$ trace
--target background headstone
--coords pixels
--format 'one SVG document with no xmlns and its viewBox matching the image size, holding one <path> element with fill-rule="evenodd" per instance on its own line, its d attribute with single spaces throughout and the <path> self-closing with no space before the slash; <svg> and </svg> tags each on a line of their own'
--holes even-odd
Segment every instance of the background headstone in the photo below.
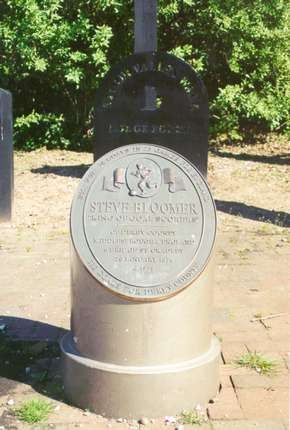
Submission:
<svg viewBox="0 0 290 430">
<path fill-rule="evenodd" d="M 12 99 L 11 94 L 7 91 L 0 89 L 0 221 L 10 221 L 12 214 L 13 192 L 13 152 L 12 129 Z"/>
<path fill-rule="evenodd" d="M 108 72 L 97 92 L 95 112 L 95 146 L 94 155 L 96 160 L 110 150 L 123 145 L 143 142 L 161 145 L 176 151 L 188 158 L 206 177 L 207 169 L 208 137 L 208 103 L 206 90 L 204 84 L 190 66 L 173 55 L 156 52 L 146 52 L 132 55 L 124 59 Z"/>
</svg>

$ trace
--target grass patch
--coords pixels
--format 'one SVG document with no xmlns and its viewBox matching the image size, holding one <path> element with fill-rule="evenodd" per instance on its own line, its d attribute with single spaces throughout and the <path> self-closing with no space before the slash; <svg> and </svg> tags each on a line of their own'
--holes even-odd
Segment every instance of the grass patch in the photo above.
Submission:
<svg viewBox="0 0 290 430">
<path fill-rule="evenodd" d="M 221 255 L 225 258 L 229 258 L 230 256 L 230 254 L 226 251 L 222 249 L 222 250 L 219 251 Z"/>
<path fill-rule="evenodd" d="M 254 352 L 249 351 L 243 355 L 238 359 L 235 361 L 237 365 L 248 368 L 252 369 L 261 374 L 268 375 L 269 375 L 276 371 L 277 365 L 275 361 L 268 359 L 264 357 L 256 351 Z"/>
<path fill-rule="evenodd" d="M 21 420 L 29 424 L 37 423 L 46 420 L 53 407 L 49 402 L 43 399 L 33 399 L 23 403 L 19 408 L 15 409 L 15 415 Z"/>
<path fill-rule="evenodd" d="M 239 256 L 241 256 L 239 257 L 243 259 L 247 258 L 248 254 L 252 251 L 248 248 L 244 248 L 242 249 L 241 249 L 237 251 Z"/>
<path fill-rule="evenodd" d="M 259 226 L 259 228 L 257 228 L 256 233 L 259 235 L 272 235 L 279 234 L 279 232 L 276 225 L 273 225 L 273 224 L 266 221 L 265 221 L 263 225 Z M 262 221 L 264 220 L 260 220 L 258 221 Z"/>
<path fill-rule="evenodd" d="M 255 319 L 262 319 L 263 318 L 263 314 L 261 312 L 257 312 L 259 313 L 256 313 L 253 315 Z"/>
<path fill-rule="evenodd" d="M 194 410 L 192 411 L 188 411 L 184 410 L 180 415 L 180 420 L 181 424 L 188 424 L 193 425 L 195 424 L 200 425 L 205 422 L 204 416 L 203 418 L 201 415 L 201 414 Z"/>
</svg>

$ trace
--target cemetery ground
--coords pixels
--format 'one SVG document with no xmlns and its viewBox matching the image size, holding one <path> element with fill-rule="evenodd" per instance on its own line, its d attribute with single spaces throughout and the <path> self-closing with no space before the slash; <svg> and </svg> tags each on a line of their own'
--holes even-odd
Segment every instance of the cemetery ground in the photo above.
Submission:
<svg viewBox="0 0 290 430">
<path fill-rule="evenodd" d="M 0 310 L 0 429 L 97 429 L 165 429 L 176 428 L 208 430 L 286 430 L 288 426 L 288 302 L 290 251 L 290 208 L 289 163 L 290 143 L 279 143 L 273 135 L 258 144 L 243 146 L 221 146 L 211 150 L 209 158 L 209 183 L 216 202 L 219 224 L 216 251 L 216 281 L 214 299 L 213 330 L 222 343 L 221 366 L 221 388 L 219 394 L 207 407 L 203 416 L 200 410 L 184 414 L 183 418 L 169 417 L 166 423 L 164 417 L 151 421 L 143 418 L 143 424 L 122 419 L 112 420 L 71 406 L 64 399 L 60 374 L 58 340 L 69 326 L 70 302 L 69 245 L 69 213 L 72 197 L 81 177 L 92 162 L 92 154 L 63 151 L 40 150 L 29 153 L 15 152 L 15 211 L 12 223 L 0 224 L 1 287 Z M 32 399 L 44 399 L 43 406 L 50 404 L 47 419 L 38 423 L 25 423 L 16 411 Z M 34 418 L 33 411 L 29 409 L 30 422 Z"/>
</svg>

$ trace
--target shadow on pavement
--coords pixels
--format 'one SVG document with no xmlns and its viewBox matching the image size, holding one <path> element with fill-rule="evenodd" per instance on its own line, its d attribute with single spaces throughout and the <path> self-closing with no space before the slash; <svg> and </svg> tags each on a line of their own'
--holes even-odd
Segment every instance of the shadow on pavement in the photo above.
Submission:
<svg viewBox="0 0 290 430">
<path fill-rule="evenodd" d="M 70 177 L 81 178 L 86 172 L 91 165 L 92 164 L 80 164 L 80 165 L 58 166 L 52 166 L 46 165 L 42 167 L 38 168 L 31 169 L 31 172 L 37 174 L 52 174 L 61 176 Z"/>
<path fill-rule="evenodd" d="M 219 200 L 215 200 L 217 210 L 228 214 L 245 218 L 256 221 L 264 222 L 269 223 L 282 227 L 290 227 L 290 214 L 286 212 L 265 209 L 258 207 L 244 204 L 239 202 Z"/>
<path fill-rule="evenodd" d="M 42 322 L 24 318 L 15 317 L 4 315 L 0 315 L 0 323 L 1 333 L 13 340 L 32 341 L 37 341 L 56 342 L 68 331 L 61 327 L 54 326 L 50 324 Z"/>
<path fill-rule="evenodd" d="M 59 340 L 68 330 L 41 322 L 28 319 L 9 316 L 0 316 L 0 396 L 11 395 L 19 390 L 18 386 L 22 384 L 29 385 L 36 391 L 57 400 L 65 401 L 61 376 L 60 363 L 60 355 Z"/>
<path fill-rule="evenodd" d="M 290 165 L 290 153 L 286 153 L 284 154 L 267 156 L 267 155 L 250 154 L 244 153 L 237 154 L 230 152 L 219 151 L 219 150 L 214 148 L 210 150 L 212 151 L 211 152 L 216 155 L 223 158 L 233 158 L 237 160 L 250 161 L 265 163 L 271 164 L 284 165 Z"/>
</svg>

